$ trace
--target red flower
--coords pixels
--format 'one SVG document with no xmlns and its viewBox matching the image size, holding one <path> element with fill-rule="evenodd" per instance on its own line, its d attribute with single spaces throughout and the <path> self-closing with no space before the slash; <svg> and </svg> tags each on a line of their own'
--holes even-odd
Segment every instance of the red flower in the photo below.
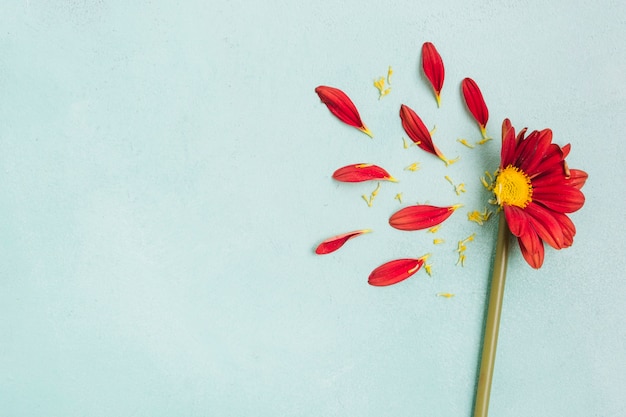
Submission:
<svg viewBox="0 0 626 417">
<path fill-rule="evenodd" d="M 458 208 L 462 205 L 457 205 L 446 207 L 439 207 L 428 205 L 414 205 L 402 209 L 392 215 L 389 220 L 389 224 L 393 227 L 400 230 L 411 231 L 426 229 L 438 225 L 447 219 Z"/>
<path fill-rule="evenodd" d="M 410 108 L 402 103 L 400 111 L 400 116 L 404 130 L 412 141 L 420 148 L 440 158 L 448 165 L 453 163 L 457 160 L 448 160 L 442 153 L 434 144 L 432 140 L 431 135 L 427 128 L 418 115 Z"/>
<path fill-rule="evenodd" d="M 583 206 L 585 199 L 581 190 L 587 178 L 587 172 L 568 168 L 565 159 L 570 149 L 570 144 L 562 147 L 552 143 L 552 131 L 548 129 L 532 132 L 525 138 L 526 128 L 522 129 L 517 136 L 509 120 L 505 118 L 502 129 L 502 139 L 501 162 L 492 186 L 497 202 L 503 209 L 510 231 L 517 237 L 522 254 L 527 263 L 534 268 L 541 268 L 544 257 L 544 242 L 556 249 L 571 247 L 576 230 L 573 223 L 566 214 L 574 212 Z"/>
<path fill-rule="evenodd" d="M 465 78 L 462 82 L 462 91 L 467 106 L 469 110 L 478 124 L 483 138 L 488 139 L 486 132 L 486 127 L 489 117 L 489 113 L 483 97 L 481 91 L 475 81 L 470 78 Z"/>
<path fill-rule="evenodd" d="M 361 120 L 359 113 L 356 107 L 349 97 L 342 91 L 336 88 L 325 86 L 318 86 L 315 90 L 323 103 L 327 106 L 331 113 L 343 122 L 358 129 L 373 138 L 373 136 L 369 129 L 364 124 Z"/>
<path fill-rule="evenodd" d="M 406 279 L 416 273 L 423 265 L 427 257 L 427 256 L 417 259 L 399 259 L 388 262 L 378 267 L 372 271 L 368 279 L 368 283 L 373 286 L 386 286 L 398 283 Z"/>
<path fill-rule="evenodd" d="M 422 47 L 422 67 L 425 74 L 432 86 L 436 97 L 438 108 L 440 105 L 440 95 L 444 82 L 445 72 L 443 62 L 440 55 L 433 44 L 430 42 L 425 42 Z"/>
<path fill-rule="evenodd" d="M 371 232 L 368 228 L 363 230 L 359 230 L 335 236 L 325 240 L 319 244 L 315 251 L 315 253 L 320 255 L 332 253 L 342 247 L 348 240 L 360 235 Z"/>
<path fill-rule="evenodd" d="M 363 163 L 350 165 L 340 168 L 334 172 L 332 176 L 335 180 L 343 182 L 360 182 L 374 180 L 386 180 L 394 182 L 398 181 L 393 177 L 384 169 L 376 165 Z"/>
</svg>

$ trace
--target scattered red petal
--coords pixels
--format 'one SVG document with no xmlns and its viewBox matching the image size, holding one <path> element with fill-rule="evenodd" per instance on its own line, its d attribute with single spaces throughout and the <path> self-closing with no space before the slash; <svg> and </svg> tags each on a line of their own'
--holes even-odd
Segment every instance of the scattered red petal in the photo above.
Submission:
<svg viewBox="0 0 626 417">
<path fill-rule="evenodd" d="M 362 121 L 356 107 L 349 97 L 342 91 L 336 88 L 327 86 L 318 86 L 315 90 L 323 103 L 327 106 L 331 113 L 343 122 L 360 130 L 373 138 L 372 134 Z"/>
<path fill-rule="evenodd" d="M 360 235 L 370 232 L 372 230 L 366 229 L 362 230 L 359 230 L 335 236 L 325 240 L 319 244 L 315 251 L 315 253 L 320 255 L 332 253 L 342 247 L 348 240 Z"/>
<path fill-rule="evenodd" d="M 335 180 L 343 182 L 360 182 L 374 180 L 385 180 L 394 182 L 398 181 L 388 173 L 385 169 L 373 164 L 359 163 L 361 164 L 356 164 L 350 165 L 340 168 L 334 172 L 332 176 Z"/>
<path fill-rule="evenodd" d="M 372 271 L 368 279 L 368 283 L 373 286 L 386 286 L 395 284 L 404 280 L 416 273 L 421 268 L 425 261 L 425 258 L 420 258 L 418 259 L 399 259 L 388 262 L 378 267 Z"/>
<path fill-rule="evenodd" d="M 486 136 L 486 127 L 489 117 L 489 113 L 481 92 L 481 91 L 475 81 L 470 78 L 465 78 L 462 82 L 462 90 L 465 101 L 468 108 L 477 122 L 483 135 Z"/>
<path fill-rule="evenodd" d="M 446 207 L 439 207 L 428 205 L 414 205 L 402 209 L 393 214 L 389 220 L 389 224 L 393 227 L 400 230 L 412 231 L 426 229 L 438 225 L 447 219 L 461 205 L 457 205 Z"/>
<path fill-rule="evenodd" d="M 420 148 L 440 158 L 448 165 L 454 162 L 445 158 L 441 151 L 434 145 L 429 131 L 419 116 L 410 108 L 402 103 L 400 111 L 400 116 L 404 130 L 412 141 Z"/>
<path fill-rule="evenodd" d="M 422 47 L 422 66 L 424 73 L 432 85 L 436 98 L 438 106 L 440 106 L 440 94 L 444 83 L 445 71 L 442 59 L 435 47 L 431 42 L 425 42 Z"/>
</svg>

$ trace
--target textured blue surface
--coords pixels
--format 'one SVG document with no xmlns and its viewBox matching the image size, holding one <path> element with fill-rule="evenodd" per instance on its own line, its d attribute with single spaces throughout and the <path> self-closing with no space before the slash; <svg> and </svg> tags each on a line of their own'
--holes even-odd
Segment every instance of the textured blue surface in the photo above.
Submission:
<svg viewBox="0 0 626 417">
<path fill-rule="evenodd" d="M 547 248 L 544 268 L 535 272 L 524 263 L 515 244 L 510 260 L 491 405 L 492 416 L 616 417 L 626 415 L 626 281 L 624 277 L 624 132 L 626 128 L 626 10 L 620 1 L 558 3 L 537 1 L 377 2 L 205 2 L 73 0 L 5 2 L 0 18 L 0 245 L 0 416 L 471 416 L 496 222 L 480 227 L 466 220 L 467 211 L 485 207 L 488 197 L 477 178 L 498 164 L 499 140 L 471 150 L 455 142 L 457 137 L 479 140 L 479 132 L 463 105 L 459 84 L 468 75 L 480 84 L 491 113 L 488 132 L 498 140 L 501 120 L 508 116 L 516 127 L 552 128 L 557 144 L 572 143 L 569 165 L 589 172 L 586 206 L 572 217 L 579 230 L 573 247 L 559 252 Z M 398 232 L 387 225 L 388 216 L 401 206 L 393 197 L 402 191 L 405 203 L 464 204 L 437 234 L 447 242 L 433 247 L 431 234 Z M 414 108 L 431 128 L 436 123 L 435 141 L 448 156 L 463 159 L 449 168 L 417 148 L 403 149 L 398 110 L 402 102 Z M 433 252 L 433 277 L 423 273 L 389 289 L 368 287 L 367 274 L 384 261 Z M 375 186 L 335 183 L 329 178 L 334 169 L 355 162 L 378 162 L 401 181 L 383 185 L 371 209 L 360 198 Z M 333 118 L 312 90 L 321 83 L 340 87 L 352 97 L 375 136 L 373 140 Z M 443 57 L 447 74 L 439 110 L 418 65 L 422 42 L 433 41 Z M 314 256 L 313 247 L 325 237 L 360 228 L 374 229 L 330 256 Z M 393 66 L 392 94 L 379 101 L 372 80 Z M 456 266 L 456 241 L 476 232 L 464 267 Z M 457 197 L 444 176 L 466 184 L 467 193 Z M 418 160 L 423 168 L 413 174 L 403 168 Z M 435 296 L 440 291 L 457 294 L 449 299 Z"/>
</svg>

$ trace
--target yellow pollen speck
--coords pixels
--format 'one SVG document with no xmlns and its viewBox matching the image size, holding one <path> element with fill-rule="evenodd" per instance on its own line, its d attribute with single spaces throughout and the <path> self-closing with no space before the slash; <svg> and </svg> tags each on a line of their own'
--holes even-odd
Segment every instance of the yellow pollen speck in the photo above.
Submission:
<svg viewBox="0 0 626 417">
<path fill-rule="evenodd" d="M 469 148 L 474 148 L 475 146 L 471 144 L 465 139 L 460 138 L 456 140 L 458 141 L 458 142 Z"/>
<path fill-rule="evenodd" d="M 476 142 L 476 144 L 481 145 L 482 145 L 491 140 L 493 139 L 490 137 L 486 137 L 481 140 Z"/>
<path fill-rule="evenodd" d="M 451 293 L 445 293 L 441 292 L 436 294 L 438 295 L 436 296 L 447 298 L 451 298 L 455 296 L 455 294 Z"/>
<path fill-rule="evenodd" d="M 387 78 L 387 82 L 390 86 L 391 82 L 391 77 L 393 73 L 392 67 L 390 66 L 388 67 Z"/>
<path fill-rule="evenodd" d="M 404 169 L 407 170 L 414 172 L 420 169 L 420 163 L 418 162 L 414 162 L 416 163 L 413 163 Z"/>
<path fill-rule="evenodd" d="M 466 259 L 466 256 L 462 254 L 459 254 L 459 257 L 456 264 L 457 266 L 460 262 L 461 266 L 465 266 L 464 265 Z"/>
<path fill-rule="evenodd" d="M 437 226 L 432 227 L 428 229 L 428 232 L 431 233 L 435 233 L 440 229 L 441 225 L 437 225 Z"/>
<path fill-rule="evenodd" d="M 395 197 L 395 199 L 396 199 L 400 202 L 398 203 L 402 203 L 402 193 L 397 193 Z"/>
<path fill-rule="evenodd" d="M 368 207 L 372 207 L 373 202 L 381 187 L 380 182 L 379 182 L 375 190 L 371 192 L 370 196 L 368 198 L 366 195 L 362 195 L 362 197 L 366 202 L 368 206 Z"/>
<path fill-rule="evenodd" d="M 492 212 L 487 210 L 487 208 L 485 208 L 485 209 L 482 213 L 478 211 L 475 211 L 468 213 L 468 220 L 471 221 L 475 222 L 480 225 L 482 226 L 486 220 L 487 222 L 491 216 Z"/>
<path fill-rule="evenodd" d="M 497 202 L 501 207 L 505 204 L 525 208 L 532 200 L 533 189 L 530 179 L 523 171 L 516 167 L 510 165 L 497 173 L 493 189 Z"/>
<path fill-rule="evenodd" d="M 437 238 L 433 240 L 433 244 L 437 245 L 440 244 L 444 243 L 445 241 L 446 240 L 439 238 Z"/>
<path fill-rule="evenodd" d="M 435 125 L 434 125 L 433 129 L 429 131 L 430 135 L 432 136 L 436 131 L 437 130 L 437 126 Z"/>
<path fill-rule="evenodd" d="M 427 264 L 425 265 L 424 266 L 425 270 L 428 275 L 431 276 L 432 276 L 432 264 Z"/>
</svg>

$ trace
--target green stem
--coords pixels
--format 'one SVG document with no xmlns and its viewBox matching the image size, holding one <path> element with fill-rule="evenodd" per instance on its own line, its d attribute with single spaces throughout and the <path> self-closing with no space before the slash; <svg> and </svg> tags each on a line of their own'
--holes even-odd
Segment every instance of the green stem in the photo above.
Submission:
<svg viewBox="0 0 626 417">
<path fill-rule="evenodd" d="M 509 236 L 510 234 L 503 211 L 500 216 L 498 235 L 493 271 L 487 316 L 483 341 L 480 370 L 476 394 L 474 413 L 474 417 L 487 417 L 489 404 L 491 386 L 495 361 L 498 335 L 502 306 L 506 275 L 508 252 Z"/>
</svg>

